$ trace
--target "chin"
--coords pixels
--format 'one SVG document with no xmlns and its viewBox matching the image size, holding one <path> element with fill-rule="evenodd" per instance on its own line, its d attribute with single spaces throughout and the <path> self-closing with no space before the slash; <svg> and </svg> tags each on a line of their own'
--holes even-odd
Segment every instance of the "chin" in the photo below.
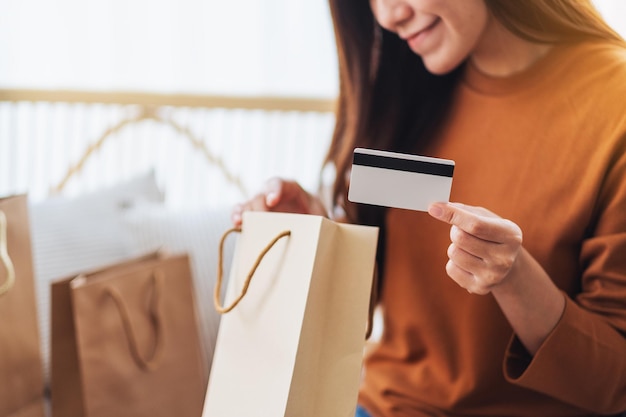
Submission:
<svg viewBox="0 0 626 417">
<path fill-rule="evenodd" d="M 423 60 L 425 68 L 432 74 L 437 75 L 444 75 L 450 73 L 460 65 L 460 62 L 448 63 L 438 63 L 440 62 L 432 63 L 427 60 Z"/>
<path fill-rule="evenodd" d="M 432 74 L 437 75 L 444 75 L 450 73 L 460 65 L 461 65 L 465 57 L 451 57 L 448 53 L 448 56 L 434 55 L 430 55 L 422 56 L 422 60 L 426 69 Z"/>
</svg>

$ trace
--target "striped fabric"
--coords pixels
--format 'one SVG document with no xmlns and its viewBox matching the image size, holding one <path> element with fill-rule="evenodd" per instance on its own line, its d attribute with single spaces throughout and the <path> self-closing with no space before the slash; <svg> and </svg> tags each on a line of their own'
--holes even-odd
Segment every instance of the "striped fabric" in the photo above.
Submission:
<svg viewBox="0 0 626 417">
<path fill-rule="evenodd" d="M 194 281 L 198 319 L 202 337 L 206 363 L 208 372 L 212 361 L 214 346 L 221 316 L 214 310 L 213 297 L 217 268 L 219 241 L 224 232 L 233 226 L 230 221 L 230 208 L 212 209 L 201 208 L 183 209 L 173 209 L 154 204 L 135 207 L 125 215 L 125 227 L 134 239 L 134 252 L 143 253 L 161 249 L 173 254 L 184 253 L 189 254 Z M 227 240 L 224 253 L 225 283 L 227 279 L 233 247 L 236 240 L 234 236 Z"/>
<path fill-rule="evenodd" d="M 321 164 L 331 136 L 334 120 L 333 113 L 174 107 L 161 106 L 158 110 L 159 117 L 176 122 L 200 140 L 213 156 L 223 162 L 225 168 L 240 179 L 248 193 L 254 193 L 268 177 L 277 175 L 294 178 L 307 188 L 315 189 L 318 184 Z M 108 129 L 137 116 L 142 109 L 135 105 L 29 102 L 0 102 L 0 195 L 28 192 L 33 200 L 38 201 L 48 197 L 51 189 L 59 185 L 73 165 L 80 161 L 89 146 L 96 142 Z M 167 124 L 149 119 L 125 126 L 108 138 L 101 148 L 88 159 L 82 170 L 70 178 L 62 192 L 67 196 L 75 196 L 126 180 L 149 169 L 154 169 L 159 184 L 166 192 L 168 205 L 174 207 L 215 207 L 232 204 L 245 196 L 182 135 Z"/>
<path fill-rule="evenodd" d="M 162 201 L 163 196 L 156 184 L 153 173 L 149 173 L 123 183 L 75 198 L 58 197 L 30 204 L 31 237 L 38 304 L 44 373 L 47 381 L 49 376 L 50 320 L 50 281 L 115 263 L 131 257 L 136 253 L 133 237 L 123 223 L 124 213 L 132 206 L 147 201 L 155 203 Z"/>
</svg>

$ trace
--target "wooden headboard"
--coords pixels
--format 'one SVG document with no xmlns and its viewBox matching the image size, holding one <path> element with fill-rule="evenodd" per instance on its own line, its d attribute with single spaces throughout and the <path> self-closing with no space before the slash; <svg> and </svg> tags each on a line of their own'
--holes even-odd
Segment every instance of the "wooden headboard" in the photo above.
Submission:
<svg viewBox="0 0 626 417">
<path fill-rule="evenodd" d="M 0 90 L 0 194 L 27 192 L 36 200 L 56 193 L 75 194 L 109 184 L 153 167 L 174 204 L 217 204 L 220 200 L 226 203 L 249 196 L 268 177 L 278 175 L 293 177 L 310 187 L 315 187 L 322 159 L 332 132 L 335 104 L 333 100 L 280 97 L 240 97 L 114 92 L 16 90 Z"/>
</svg>

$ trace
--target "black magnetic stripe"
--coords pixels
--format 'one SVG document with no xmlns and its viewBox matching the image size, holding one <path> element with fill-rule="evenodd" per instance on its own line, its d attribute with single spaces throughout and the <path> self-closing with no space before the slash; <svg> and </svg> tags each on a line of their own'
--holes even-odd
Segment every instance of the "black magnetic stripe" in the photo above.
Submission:
<svg viewBox="0 0 626 417">
<path fill-rule="evenodd" d="M 355 152 L 353 155 L 353 164 L 357 165 L 396 170 L 419 173 L 449 177 L 453 177 L 454 165 L 443 164 L 439 163 L 413 160 L 398 158 L 394 158 L 377 155 L 366 154 Z"/>
</svg>

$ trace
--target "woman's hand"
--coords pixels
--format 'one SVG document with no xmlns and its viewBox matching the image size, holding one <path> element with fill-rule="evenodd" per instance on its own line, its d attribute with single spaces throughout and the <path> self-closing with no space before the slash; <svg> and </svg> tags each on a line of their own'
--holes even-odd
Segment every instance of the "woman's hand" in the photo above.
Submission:
<svg viewBox="0 0 626 417">
<path fill-rule="evenodd" d="M 522 248 L 522 231 L 514 222 L 502 218 L 484 208 L 469 206 L 458 203 L 435 203 L 429 209 L 429 214 L 435 218 L 451 225 L 450 232 L 451 243 L 447 252 L 449 259 L 446 268 L 448 275 L 462 287 L 471 293 L 486 294 L 506 280 L 518 265 Z"/>
<path fill-rule="evenodd" d="M 240 226 L 242 219 L 242 213 L 245 211 L 260 211 L 283 212 L 306 214 L 311 214 L 327 216 L 326 210 L 320 199 L 304 190 L 297 182 L 279 178 L 272 178 L 265 184 L 265 189 L 246 202 L 236 205 L 233 209 L 231 217 L 232 221 L 235 226 Z"/>
<path fill-rule="evenodd" d="M 448 275 L 461 286 L 471 293 L 482 294 L 491 293 L 494 297 L 519 339 L 531 355 L 534 355 L 558 322 L 565 308 L 565 297 L 534 257 L 522 247 L 522 233 L 520 227 L 511 221 L 502 218 L 484 208 L 469 206 L 457 203 L 435 203 L 429 207 L 429 214 L 435 218 L 451 225 L 450 234 L 452 242 L 447 251 L 449 259 L 446 268 Z"/>
</svg>

